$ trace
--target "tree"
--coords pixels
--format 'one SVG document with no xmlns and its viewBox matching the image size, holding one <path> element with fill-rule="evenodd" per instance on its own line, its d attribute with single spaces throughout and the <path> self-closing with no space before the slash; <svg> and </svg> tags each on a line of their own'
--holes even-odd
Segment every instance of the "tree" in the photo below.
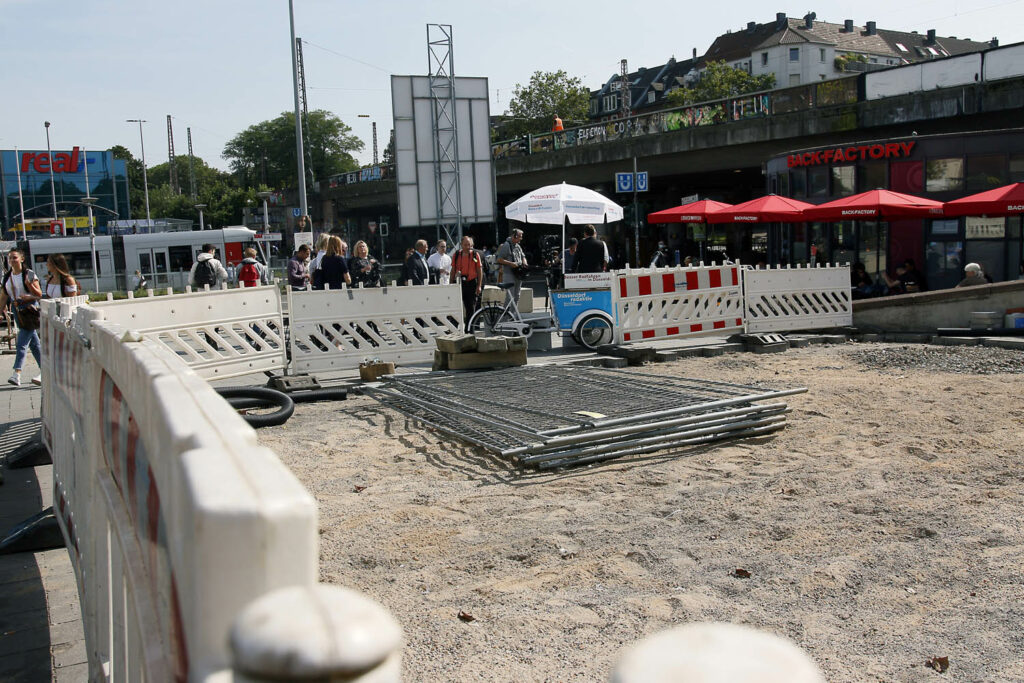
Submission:
<svg viewBox="0 0 1024 683">
<path fill-rule="evenodd" d="M 145 217 L 145 203 L 143 173 L 143 165 L 141 161 L 135 158 L 125 146 L 115 145 L 108 149 L 115 159 L 125 160 L 128 178 L 129 194 L 131 213 L 132 217 Z"/>
<path fill-rule="evenodd" d="M 277 188 L 293 187 L 297 185 L 297 171 L 294 112 L 285 112 L 276 118 L 255 124 L 231 139 L 224 148 L 223 155 L 228 161 L 243 187 L 250 188 L 260 183 Z M 351 133 L 351 128 L 334 115 L 322 109 L 309 112 L 304 132 L 306 147 L 306 169 L 319 179 L 359 168 L 352 154 L 363 149 L 364 143 Z"/>
<path fill-rule="evenodd" d="M 203 188 L 219 181 L 224 182 L 231 178 L 230 174 L 207 165 L 204 160 L 197 156 L 193 156 L 191 165 L 195 176 L 197 194 L 202 192 Z M 182 194 L 186 196 L 190 195 L 189 158 L 185 156 L 175 156 L 175 165 L 180 189 Z M 148 168 L 148 179 L 151 187 L 170 183 L 170 165 L 168 161 Z"/>
<path fill-rule="evenodd" d="M 748 93 L 774 89 L 776 81 L 774 74 L 754 76 L 743 70 L 734 68 L 723 61 L 713 61 L 708 63 L 698 82 L 691 88 L 679 88 L 668 93 L 666 100 L 673 106 L 682 106 L 700 102 L 720 100 Z"/>
<path fill-rule="evenodd" d="M 563 69 L 555 72 L 535 71 L 526 87 L 517 83 L 509 109 L 510 117 L 497 134 L 503 140 L 532 133 L 537 134 L 551 131 L 553 119 L 557 114 L 567 125 L 586 122 L 588 113 L 590 93 L 578 77 L 569 77 Z"/>
</svg>

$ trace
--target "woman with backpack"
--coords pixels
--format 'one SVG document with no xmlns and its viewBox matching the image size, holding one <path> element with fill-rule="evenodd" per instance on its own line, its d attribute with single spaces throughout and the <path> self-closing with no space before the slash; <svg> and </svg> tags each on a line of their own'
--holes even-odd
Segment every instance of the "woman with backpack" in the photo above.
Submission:
<svg viewBox="0 0 1024 683">
<path fill-rule="evenodd" d="M 64 297 L 75 296 L 79 293 L 78 283 L 70 273 L 65 256 L 61 254 L 50 254 L 47 259 L 46 264 L 48 275 L 45 286 L 45 297 L 52 299 Z"/>
<path fill-rule="evenodd" d="M 12 249 L 7 256 L 9 270 L 3 281 L 0 296 L 0 309 L 12 303 L 18 328 L 13 375 L 8 379 L 8 383 L 17 386 L 21 386 L 21 374 L 26 354 L 29 349 L 37 363 L 41 366 L 40 353 L 40 342 L 37 330 L 40 324 L 39 301 L 42 297 L 39 279 L 33 271 L 24 266 L 24 253 L 18 249 Z M 41 377 L 37 375 L 31 380 L 35 384 L 41 384 Z"/>
</svg>

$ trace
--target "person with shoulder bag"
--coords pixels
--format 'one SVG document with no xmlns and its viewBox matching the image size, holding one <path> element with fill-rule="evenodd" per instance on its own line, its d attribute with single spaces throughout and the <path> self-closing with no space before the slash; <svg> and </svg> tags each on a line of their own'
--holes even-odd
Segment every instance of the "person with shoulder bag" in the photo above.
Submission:
<svg viewBox="0 0 1024 683">
<path fill-rule="evenodd" d="M 13 375 L 7 380 L 9 384 L 20 387 L 22 369 L 27 351 L 30 349 L 34 358 L 41 367 L 41 351 L 38 331 L 40 324 L 40 314 L 38 301 L 43 297 L 38 278 L 35 273 L 24 266 L 24 253 L 19 249 L 12 249 L 7 256 L 9 270 L 3 281 L 0 296 L 0 308 L 4 308 L 9 304 L 13 306 L 15 319 L 18 329 Z M 32 384 L 41 384 L 41 378 L 38 374 L 32 380 Z"/>
</svg>

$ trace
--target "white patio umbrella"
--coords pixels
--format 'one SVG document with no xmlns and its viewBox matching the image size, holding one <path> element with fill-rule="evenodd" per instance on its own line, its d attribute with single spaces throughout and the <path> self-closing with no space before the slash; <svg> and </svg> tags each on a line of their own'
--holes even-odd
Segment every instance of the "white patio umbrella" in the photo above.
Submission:
<svg viewBox="0 0 1024 683">
<path fill-rule="evenodd" d="M 557 224 L 562 226 L 562 252 L 565 248 L 565 219 L 574 224 L 614 222 L 623 219 L 623 210 L 621 206 L 592 190 L 564 183 L 542 187 L 521 197 L 507 206 L 505 210 L 507 219 L 528 223 Z"/>
<path fill-rule="evenodd" d="M 613 222 L 623 219 L 623 208 L 595 191 L 564 183 L 542 187 L 523 196 L 505 207 L 506 219 L 529 223 L 558 224 L 564 225 L 565 218 L 574 224 Z"/>
</svg>

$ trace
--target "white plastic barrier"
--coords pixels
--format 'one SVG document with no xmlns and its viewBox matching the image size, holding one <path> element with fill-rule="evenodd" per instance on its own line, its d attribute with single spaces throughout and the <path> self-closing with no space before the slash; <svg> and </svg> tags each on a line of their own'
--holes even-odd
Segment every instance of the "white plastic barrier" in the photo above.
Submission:
<svg viewBox="0 0 1024 683">
<path fill-rule="evenodd" d="M 716 266 L 685 267 L 616 271 L 612 284 L 612 302 L 616 339 L 617 343 L 719 334 L 744 329 L 740 265 Z"/>
<path fill-rule="evenodd" d="M 400 632 L 381 607 L 362 597 L 354 608 L 366 621 L 323 620 L 324 610 L 352 602 L 336 588 L 317 585 L 318 541 L 315 502 L 273 452 L 258 445 L 255 432 L 194 372 L 159 343 L 102 319 L 97 309 L 83 305 L 75 309 L 73 326 L 56 316 L 57 303 L 43 302 L 43 437 L 54 458 L 54 501 L 79 584 L 90 680 L 124 681 L 233 680 L 232 664 L 247 678 L 333 677 L 354 670 L 377 671 L 380 680 L 397 680 Z M 307 644 L 273 637 L 275 624 L 244 618 L 266 595 L 298 588 L 304 597 L 288 609 L 290 619 L 314 625 L 322 652 L 310 651 Z M 385 635 L 383 642 L 368 636 L 367 629 Z"/>
<path fill-rule="evenodd" d="M 751 333 L 771 332 L 826 328 L 853 325 L 853 312 L 849 265 L 841 266 L 829 266 L 744 270 L 747 330 Z"/>
<path fill-rule="evenodd" d="M 348 288 L 338 291 L 289 291 L 288 299 L 291 363 L 292 373 L 334 371 L 355 368 L 365 359 L 410 363 L 426 362 L 432 360 L 436 336 L 461 332 L 464 327 L 460 285 L 428 285 L 378 288 Z"/>
<path fill-rule="evenodd" d="M 227 377 L 285 368 L 286 356 L 281 297 L 278 286 L 269 286 L 192 292 L 94 303 L 102 318 L 143 334 L 179 357 L 194 370 L 207 379 Z"/>
</svg>

